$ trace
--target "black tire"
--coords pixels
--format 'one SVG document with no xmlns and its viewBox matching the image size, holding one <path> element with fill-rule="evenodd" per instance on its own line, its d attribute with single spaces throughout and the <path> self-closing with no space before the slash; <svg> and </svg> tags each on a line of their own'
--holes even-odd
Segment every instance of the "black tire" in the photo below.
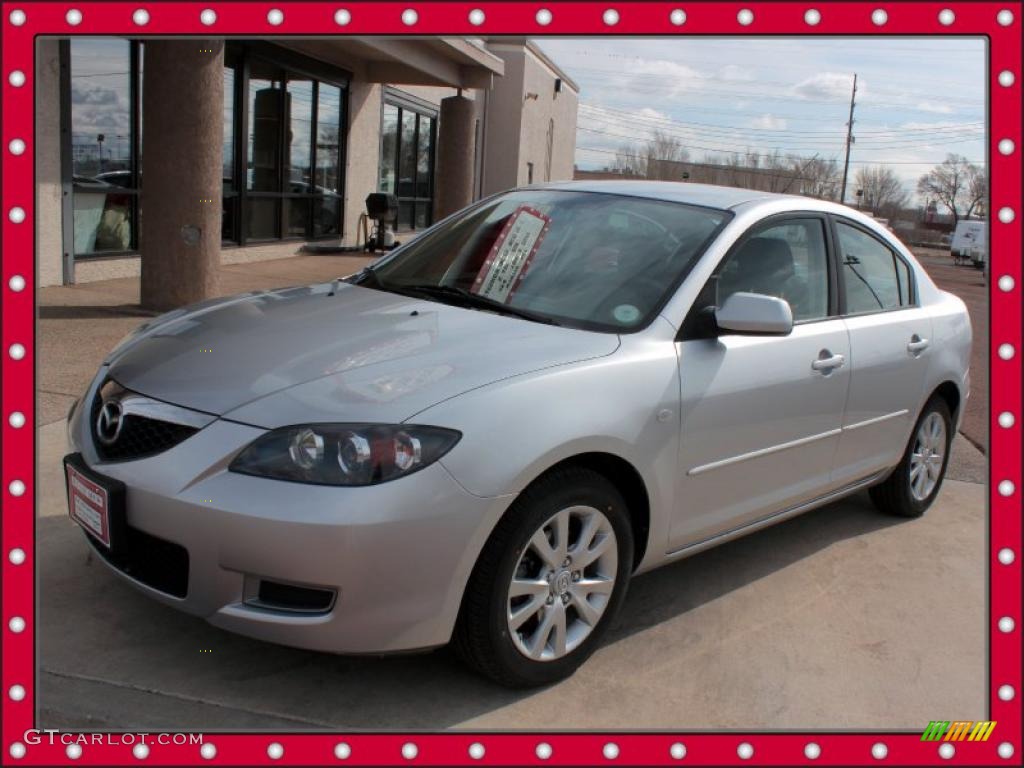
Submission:
<svg viewBox="0 0 1024 768">
<path fill-rule="evenodd" d="M 493 531 L 478 559 L 467 585 L 453 639 L 454 649 L 464 662 L 481 674 L 507 687 L 524 688 L 547 685 L 568 677 L 593 653 L 622 603 L 633 566 L 633 535 L 628 511 L 622 496 L 611 482 L 600 474 L 589 469 L 569 467 L 545 475 L 522 492 Z M 610 523 L 616 539 L 618 563 L 611 595 L 597 624 L 577 647 L 560 658 L 544 661 L 528 659 L 514 644 L 508 625 L 507 613 L 508 591 L 514 571 L 533 534 L 556 513 L 575 505 L 585 505 L 601 511 Z"/>
<path fill-rule="evenodd" d="M 885 513 L 897 516 L 911 518 L 920 517 L 931 505 L 941 489 L 948 463 L 952 438 L 952 419 L 947 403 L 940 397 L 934 396 L 924 407 L 912 431 L 901 462 L 883 482 L 871 488 L 869 494 L 876 508 Z M 911 490 L 910 475 L 910 464 L 921 425 L 931 413 L 938 413 L 942 419 L 945 427 L 945 446 L 940 473 L 936 485 L 924 500 L 916 499 Z"/>
</svg>

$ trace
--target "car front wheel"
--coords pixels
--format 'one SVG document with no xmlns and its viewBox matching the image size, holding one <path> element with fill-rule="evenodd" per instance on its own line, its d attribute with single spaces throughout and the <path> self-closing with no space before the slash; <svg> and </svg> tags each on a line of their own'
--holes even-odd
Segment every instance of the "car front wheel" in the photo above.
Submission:
<svg viewBox="0 0 1024 768">
<path fill-rule="evenodd" d="M 594 650 L 621 603 L 633 565 L 633 539 L 628 513 L 622 496 L 604 476 L 583 468 L 568 468 L 546 475 L 522 493 L 495 529 L 480 556 L 468 585 L 453 641 L 460 656 L 479 672 L 508 687 L 543 686 L 569 676 Z"/>
<path fill-rule="evenodd" d="M 901 462 L 886 480 L 870 489 L 870 495 L 876 507 L 884 512 L 905 517 L 918 517 L 927 510 L 939 493 L 948 462 L 952 438 L 952 420 L 948 406 L 941 397 L 933 397 L 925 406 L 915 426 Z"/>
</svg>

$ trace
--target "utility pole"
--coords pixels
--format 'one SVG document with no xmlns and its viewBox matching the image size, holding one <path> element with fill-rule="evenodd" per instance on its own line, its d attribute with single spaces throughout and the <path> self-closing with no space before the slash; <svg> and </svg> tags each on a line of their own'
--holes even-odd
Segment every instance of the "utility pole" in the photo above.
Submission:
<svg viewBox="0 0 1024 768">
<path fill-rule="evenodd" d="M 854 72 L 853 85 L 851 95 L 849 118 L 847 125 L 848 129 L 846 138 L 845 159 L 841 188 L 840 203 L 844 203 L 847 183 L 850 155 L 851 144 L 854 140 L 852 132 L 854 123 L 855 96 L 857 91 L 857 74 Z"/>
</svg>

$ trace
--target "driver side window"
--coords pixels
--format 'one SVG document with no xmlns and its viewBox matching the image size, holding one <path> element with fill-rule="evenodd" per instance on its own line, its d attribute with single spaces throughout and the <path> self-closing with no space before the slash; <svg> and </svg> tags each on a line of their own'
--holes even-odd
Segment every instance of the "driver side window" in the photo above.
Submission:
<svg viewBox="0 0 1024 768">
<path fill-rule="evenodd" d="M 718 273 L 716 305 L 720 307 L 729 296 L 737 292 L 752 292 L 784 299 L 790 304 L 794 322 L 818 320 L 828 316 L 829 293 L 828 263 L 823 220 L 814 219 L 794 219 L 771 224 L 753 233 L 728 257 Z"/>
</svg>

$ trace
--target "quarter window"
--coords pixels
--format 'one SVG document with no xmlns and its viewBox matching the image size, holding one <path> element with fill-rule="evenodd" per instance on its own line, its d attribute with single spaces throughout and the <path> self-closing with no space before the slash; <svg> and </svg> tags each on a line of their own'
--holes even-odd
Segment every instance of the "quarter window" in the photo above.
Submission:
<svg viewBox="0 0 1024 768">
<path fill-rule="evenodd" d="M 838 246 L 843 277 L 846 314 L 856 314 L 892 310 L 911 304 L 911 284 L 909 267 L 888 247 L 871 235 L 859 229 L 837 221 Z"/>
<path fill-rule="evenodd" d="M 752 292 L 781 298 L 789 302 L 795 322 L 823 319 L 828 316 L 828 263 L 823 220 L 816 219 L 794 219 L 772 224 L 753 233 L 727 258 L 718 275 L 716 304 L 720 307 L 731 294 L 738 292 Z"/>
</svg>

